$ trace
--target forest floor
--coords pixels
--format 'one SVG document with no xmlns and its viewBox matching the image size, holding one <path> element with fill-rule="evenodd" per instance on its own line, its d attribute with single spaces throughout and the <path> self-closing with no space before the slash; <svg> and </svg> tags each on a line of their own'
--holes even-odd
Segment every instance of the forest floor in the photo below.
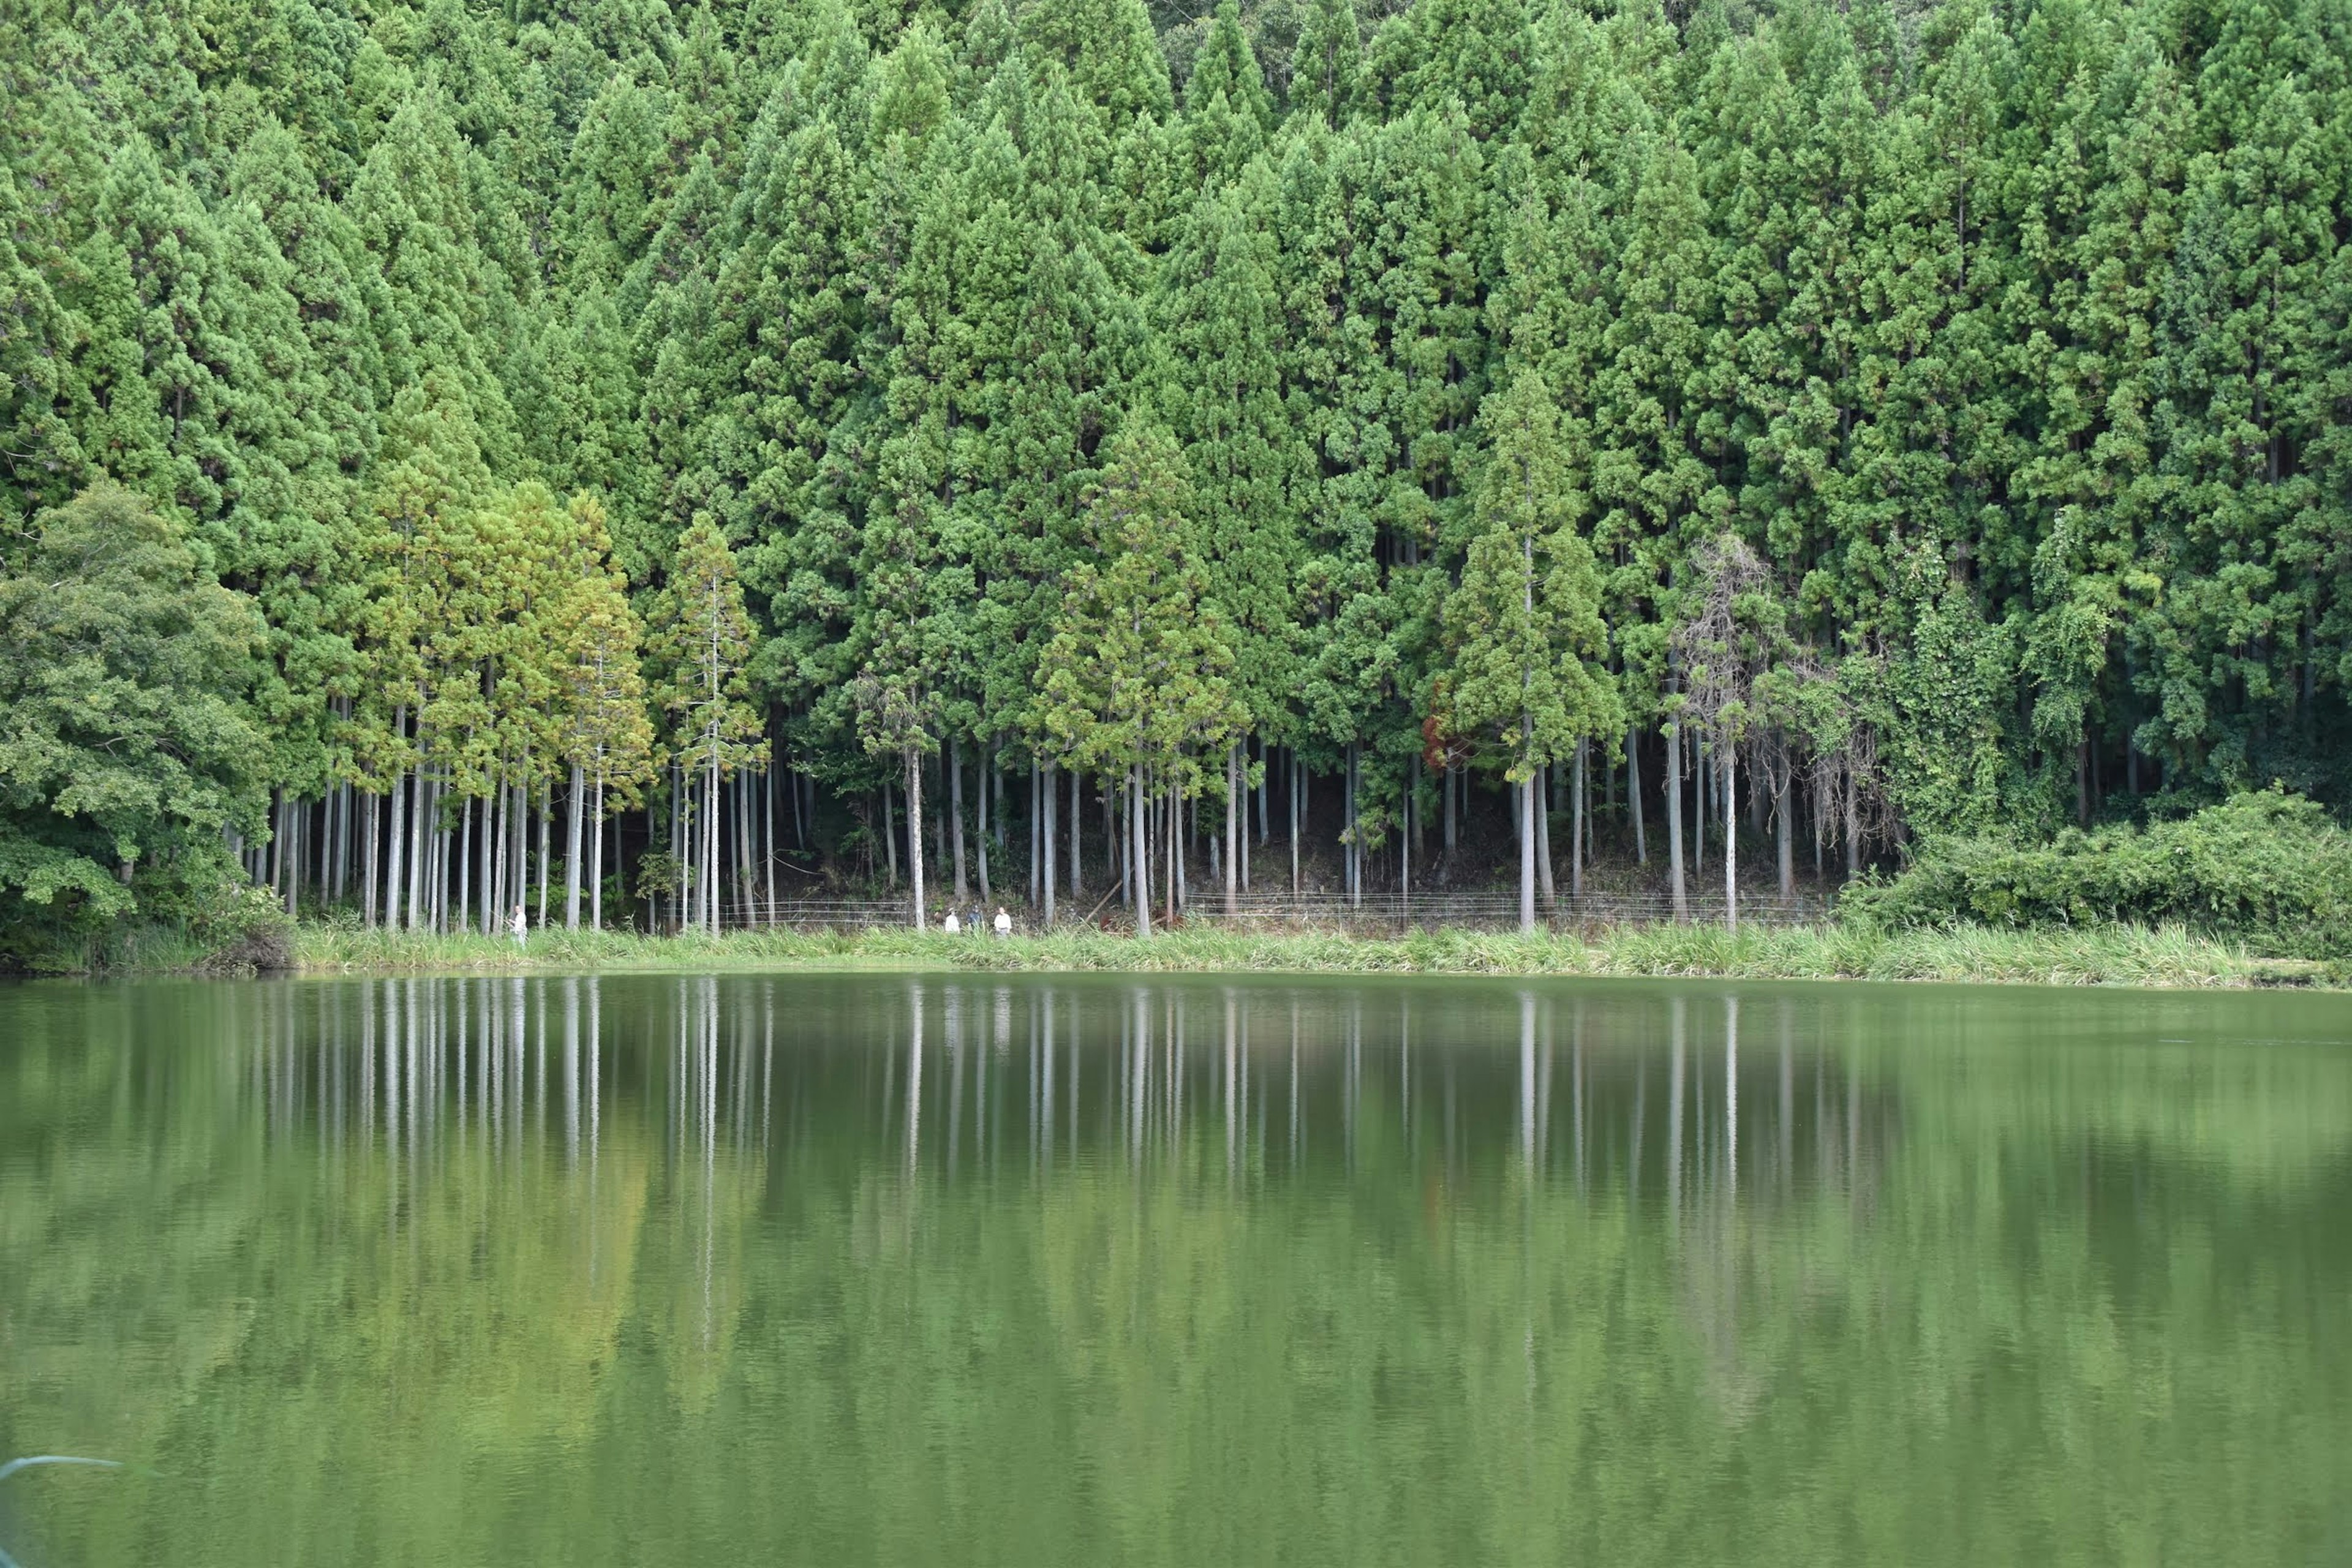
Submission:
<svg viewBox="0 0 2352 1568">
<path fill-rule="evenodd" d="M 2271 957 L 2176 930 L 2007 931 L 1986 928 L 1887 932 L 1835 924 L 1726 929 L 1719 925 L 1625 925 L 1579 935 L 1443 931 L 1382 938 L 1325 932 L 1184 929 L 1143 939 L 1091 930 L 1009 939 L 876 929 L 860 931 L 753 931 L 658 937 L 611 931 L 535 931 L 520 949 L 511 939 L 302 927 L 294 941 L 296 968 L 312 975 L 457 972 L 965 970 L 987 972 L 1262 973 L 1972 982 L 2193 988 L 2352 984 L 2345 965 Z"/>
</svg>

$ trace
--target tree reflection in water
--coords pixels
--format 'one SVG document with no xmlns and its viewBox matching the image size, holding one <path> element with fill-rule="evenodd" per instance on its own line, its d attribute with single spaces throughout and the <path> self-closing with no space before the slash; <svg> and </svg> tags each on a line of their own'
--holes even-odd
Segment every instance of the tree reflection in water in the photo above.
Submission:
<svg viewBox="0 0 2352 1568">
<path fill-rule="evenodd" d="M 2345 1521 L 2330 1458 L 2352 1434 L 2344 1208 L 2352 1087 L 2336 1000 L 1891 989 L 900 975 L 444 979 L 18 989 L 0 1005 L 0 1244 L 19 1267 L 0 1279 L 0 1452 L 77 1447 L 177 1479 L 42 1487 L 0 1540 L 26 1563 L 419 1561 L 1655 1561 L 2302 1560 Z"/>
</svg>

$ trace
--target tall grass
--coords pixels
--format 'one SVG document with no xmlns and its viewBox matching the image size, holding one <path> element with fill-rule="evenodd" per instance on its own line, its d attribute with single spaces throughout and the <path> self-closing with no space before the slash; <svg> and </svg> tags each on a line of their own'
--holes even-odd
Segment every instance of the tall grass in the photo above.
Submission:
<svg viewBox="0 0 2352 1568">
<path fill-rule="evenodd" d="M 304 928 L 296 940 L 297 963 L 310 973 L 462 971 L 935 968 L 1012 972 L 1402 973 L 1969 982 L 2194 987 L 2341 982 L 2344 976 L 2313 963 L 2260 957 L 2237 945 L 2171 930 L 2127 926 L 2029 931 L 1985 927 L 1888 931 L 1850 924 L 1728 930 L 1717 925 L 1613 927 L 1588 937 L 1444 931 L 1380 939 L 1333 933 L 1182 930 L 1143 940 L 1090 930 L 1010 939 L 883 929 L 854 932 L 760 931 L 654 937 L 607 931 L 534 931 L 520 949 L 510 939 Z"/>
</svg>

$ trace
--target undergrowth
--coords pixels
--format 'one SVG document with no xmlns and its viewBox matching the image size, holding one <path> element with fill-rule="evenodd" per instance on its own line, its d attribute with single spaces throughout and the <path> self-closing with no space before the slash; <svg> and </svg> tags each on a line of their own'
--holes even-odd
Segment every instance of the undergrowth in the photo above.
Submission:
<svg viewBox="0 0 2352 1568">
<path fill-rule="evenodd" d="M 2196 987 L 2343 982 L 2336 966 L 2261 956 L 2238 944 L 2194 935 L 2178 927 L 2020 930 L 1979 926 L 1895 931 L 1851 923 L 1798 927 L 1624 926 L 1581 936 L 1444 931 L 1382 938 L 1328 932 L 1181 929 L 1145 939 L 1088 930 L 1003 939 L 879 929 L 851 932 L 758 931 L 655 937 L 610 931 L 534 931 L 520 949 L 510 939 L 304 928 L 296 937 L 297 965 L 311 973 L 466 971 L 939 968 L 1006 972 L 1405 973 L 1969 982 Z"/>
</svg>

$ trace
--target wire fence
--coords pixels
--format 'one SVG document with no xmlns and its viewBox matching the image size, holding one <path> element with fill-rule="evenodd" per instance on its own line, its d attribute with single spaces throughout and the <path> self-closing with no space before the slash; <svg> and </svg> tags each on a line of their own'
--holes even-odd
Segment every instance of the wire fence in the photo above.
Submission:
<svg viewBox="0 0 2352 1568">
<path fill-rule="evenodd" d="M 1245 931 L 1390 934 L 1452 929 L 1506 931 L 1518 928 L 1519 899 L 1514 890 L 1440 890 L 1423 893 L 1370 892 L 1353 901 L 1339 894 L 1244 893 L 1229 914 L 1220 894 L 1194 898 L 1181 908 L 1175 924 Z M 903 896 L 892 899 L 800 899 L 733 904 L 723 911 L 722 923 L 728 928 L 844 931 L 904 927 L 913 918 L 910 900 Z M 1678 918 L 1669 895 L 1589 893 L 1537 901 L 1537 925 L 1555 932 L 1668 923 Z M 1821 923 L 1833 913 L 1832 900 L 1815 894 L 1784 898 L 1775 890 L 1740 896 L 1737 910 L 1741 922 L 1777 926 Z M 1061 902 L 1053 929 L 1132 931 L 1134 916 L 1114 899 L 1089 912 L 1090 899 Z M 965 922 L 977 908 L 986 927 L 1000 905 L 1011 912 L 1016 932 L 1035 935 L 1047 929 L 1039 909 L 1002 900 L 985 905 L 968 900 L 959 911 Z M 1691 897 L 1685 919 L 1700 923 L 1722 923 L 1727 910 L 1717 889 L 1712 897 Z M 1155 930 L 1167 923 L 1157 903 L 1152 911 Z M 940 913 L 936 906 L 928 923 L 938 926 Z"/>
</svg>

